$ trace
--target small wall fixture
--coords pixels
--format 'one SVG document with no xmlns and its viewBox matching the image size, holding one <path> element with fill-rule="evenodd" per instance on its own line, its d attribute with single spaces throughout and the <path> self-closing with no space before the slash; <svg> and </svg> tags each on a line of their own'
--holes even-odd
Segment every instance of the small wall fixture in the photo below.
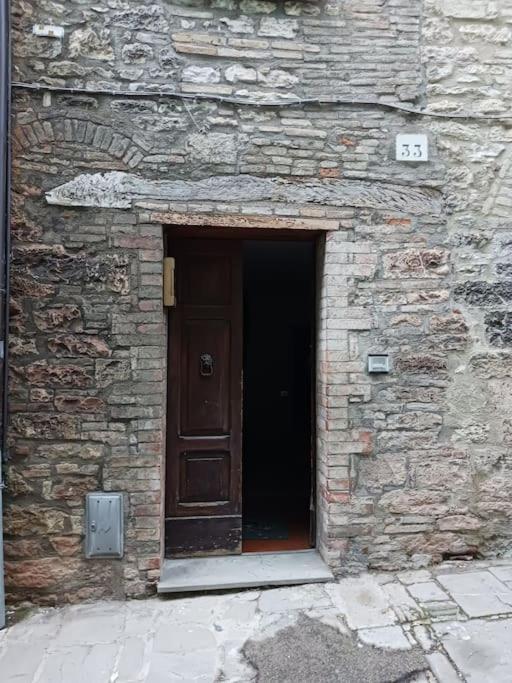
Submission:
<svg viewBox="0 0 512 683">
<path fill-rule="evenodd" d="M 368 371 L 370 374 L 389 373 L 390 371 L 389 356 L 386 354 L 368 354 Z"/>
<path fill-rule="evenodd" d="M 171 257 L 165 257 L 163 263 L 163 305 L 166 307 L 176 307 L 175 284 L 175 259 Z"/>
<path fill-rule="evenodd" d="M 87 494 L 86 499 L 85 530 L 85 552 L 86 558 L 122 558 L 124 550 L 123 509 L 123 498 L 121 493 L 96 492 Z"/>
</svg>

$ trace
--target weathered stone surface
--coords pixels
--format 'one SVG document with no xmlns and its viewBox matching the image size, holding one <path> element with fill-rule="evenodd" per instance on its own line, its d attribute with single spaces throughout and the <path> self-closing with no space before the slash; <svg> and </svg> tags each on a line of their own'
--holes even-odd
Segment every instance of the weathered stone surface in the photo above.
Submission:
<svg viewBox="0 0 512 683">
<path fill-rule="evenodd" d="M 103 339 L 90 335 L 58 335 L 48 340 L 48 348 L 52 354 L 58 357 L 77 357 L 81 356 L 94 357 L 107 357 L 111 355 L 111 350 Z"/>
<path fill-rule="evenodd" d="M 63 477 L 57 476 L 52 482 L 46 482 L 43 491 L 43 497 L 47 500 L 66 501 L 72 506 L 78 506 L 82 507 L 82 502 L 86 493 L 96 490 L 98 487 L 98 481 L 97 477 L 78 476 L 69 476 Z"/>
<path fill-rule="evenodd" d="M 263 17 L 260 23 L 258 34 L 262 36 L 289 38 L 294 38 L 298 30 L 298 22 L 294 19 L 280 19 L 272 17 Z"/>
<path fill-rule="evenodd" d="M 113 25 L 130 29 L 152 31 L 158 33 L 165 32 L 170 28 L 164 16 L 163 8 L 157 4 L 153 4 L 130 9 L 126 9 L 115 14 L 112 21 Z"/>
<path fill-rule="evenodd" d="M 220 74 L 219 70 L 211 67 L 204 67 L 194 65 L 187 67 L 183 70 L 182 75 L 183 80 L 189 82 L 206 84 L 217 83 L 220 81 Z"/>
<path fill-rule="evenodd" d="M 449 274 L 449 267 L 448 262 L 449 256 L 448 252 L 440 249 L 420 250 L 413 249 L 384 255 L 384 272 L 386 277 L 419 278 L 434 278 L 443 276 Z"/>
<path fill-rule="evenodd" d="M 105 404 L 103 400 L 96 397 L 87 396 L 64 395 L 55 397 L 55 407 L 59 412 L 72 413 L 95 413 L 103 411 L 105 407 Z"/>
<path fill-rule="evenodd" d="M 511 430 L 512 358 L 510 347 L 512 163 L 510 132 L 503 117 L 512 110 L 510 13 L 507 0 L 378 2 L 278 3 L 268 0 L 170 2 L 38 3 L 13 0 L 14 80 L 65 89 L 42 93 L 14 88 L 11 359 L 11 485 L 6 504 L 26 510 L 24 535 L 8 534 L 8 561 L 48 559 L 80 559 L 84 493 L 92 486 L 125 493 L 127 542 L 123 561 L 72 565 L 59 586 L 18 587 L 11 573 L 10 599 L 53 601 L 142 594 L 152 589 L 159 569 L 167 362 L 166 314 L 161 305 L 165 226 L 218 230 L 305 230 L 318 237 L 316 432 L 318 444 L 318 550 L 338 570 L 418 568 L 454 555 L 493 556 L 509 552 L 512 537 Z M 411 163 L 395 160 L 395 135 L 410 132 L 429 136 L 429 162 Z M 389 353 L 391 373 L 369 376 L 366 370 L 368 353 Z M 37 23 L 64 26 L 64 40 L 34 36 L 31 28 Z M 65 515 L 65 528 L 46 531 L 35 515 L 46 519 L 48 509 Z M 458 608 L 452 601 L 428 602 L 428 615 L 444 618 Z"/>
<path fill-rule="evenodd" d="M 454 293 L 457 298 L 465 300 L 469 305 L 498 306 L 512 300 L 512 281 L 489 282 L 478 281 L 474 282 L 468 282 L 457 285 L 454 289 Z"/>
<path fill-rule="evenodd" d="M 499 347 L 509 346 L 512 345 L 512 313 L 505 311 L 496 311 L 491 313 L 487 313 L 485 317 L 486 332 L 491 345 Z"/>
<path fill-rule="evenodd" d="M 92 385 L 92 377 L 85 368 L 74 365 L 61 365 L 49 364 L 43 361 L 38 361 L 27 366 L 19 371 L 30 383 L 36 386 L 46 387 L 51 386 L 86 387 Z"/>
<path fill-rule="evenodd" d="M 25 438 L 34 438 L 54 440 L 61 439 L 71 439 L 79 437 L 79 423 L 76 417 L 67 415 L 48 414 L 18 413 L 12 418 L 11 425 L 15 434 Z"/>
<path fill-rule="evenodd" d="M 51 308 L 41 311 L 34 311 L 34 321 L 38 329 L 45 331 L 49 331 L 67 329 L 77 332 L 82 331 L 83 327 L 82 315 L 78 306 L 66 304 L 55 308 Z"/>
<path fill-rule="evenodd" d="M 34 339 L 29 339 L 17 337 L 13 335 L 10 335 L 9 340 L 9 352 L 12 357 L 26 357 L 38 355 L 38 351 Z"/>
<path fill-rule="evenodd" d="M 490 353 L 484 353 L 476 354 L 471 357 L 469 365 L 471 370 L 477 377 L 485 379 L 512 377 L 512 353 L 502 352 L 492 352 Z"/>
<path fill-rule="evenodd" d="M 151 199 L 185 201 L 214 200 L 220 196 L 229 196 L 232 201 L 263 201 L 313 203 L 330 205 L 405 210 L 413 214 L 438 213 L 440 209 L 437 193 L 421 189 L 408 188 L 398 189 L 384 183 L 367 183 L 356 181 L 313 181 L 307 184 L 291 183 L 270 178 L 259 178 L 245 175 L 212 177 L 201 181 L 148 181 L 130 174 L 114 172 L 106 174 L 81 175 L 74 180 L 48 192 L 45 197 L 49 203 L 67 206 L 98 206 L 106 208 L 130 208 L 134 202 L 140 199 Z M 448 273 L 446 264 L 447 252 L 438 250 L 402 252 L 388 257 L 390 272 L 411 272 L 416 277 L 421 277 L 425 271 L 427 278 Z M 234 135 L 222 134 L 209 140 L 203 135 L 195 134 L 187 139 L 197 158 L 219 161 L 234 161 L 236 157 L 236 141 Z"/>
<path fill-rule="evenodd" d="M 224 74 L 227 81 L 231 83 L 244 82 L 256 82 L 258 78 L 258 74 L 256 69 L 249 67 L 241 66 L 243 65 L 234 64 L 226 69 L 225 74 Z"/>
<path fill-rule="evenodd" d="M 111 384 L 125 381 L 130 378 L 130 365 L 128 361 L 112 360 L 104 360 L 106 361 L 96 360 L 95 381 L 98 387 L 103 388 L 111 385 Z"/>
<path fill-rule="evenodd" d="M 107 29 L 103 29 L 98 32 L 91 27 L 78 29 L 71 34 L 69 45 L 69 55 L 73 58 L 86 57 L 90 59 L 105 61 L 109 61 L 114 59 L 114 51 L 111 42 L 111 32 Z"/>
<path fill-rule="evenodd" d="M 239 142 L 237 135 L 226 133 L 211 133 L 207 134 L 195 133 L 189 136 L 187 140 L 187 144 L 190 151 L 190 159 L 204 162 L 216 164 L 236 162 Z"/>
<path fill-rule="evenodd" d="M 134 43 L 130 44 L 124 44 L 122 51 L 122 58 L 125 63 L 131 64 L 144 63 L 154 55 L 152 47 L 143 43 Z"/>
<path fill-rule="evenodd" d="M 28 508 L 23 508 L 16 505 L 10 505 L 5 518 L 5 533 L 14 537 L 20 537 L 31 536 L 38 533 L 45 534 L 61 533 L 66 531 L 69 523 L 69 515 L 57 509 L 39 506 Z"/>
</svg>

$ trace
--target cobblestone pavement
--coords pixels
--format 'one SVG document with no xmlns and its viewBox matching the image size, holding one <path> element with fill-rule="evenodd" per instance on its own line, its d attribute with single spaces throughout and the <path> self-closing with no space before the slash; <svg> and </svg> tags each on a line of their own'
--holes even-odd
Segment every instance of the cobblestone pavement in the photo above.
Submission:
<svg viewBox="0 0 512 683">
<path fill-rule="evenodd" d="M 338 680 L 342 682 L 387 681 L 498 683 L 512 680 L 512 560 L 496 562 L 448 563 L 434 569 L 385 574 L 366 574 L 333 583 L 174 598 L 126 602 L 106 602 L 39 611 L 0 633 L 0 680 L 4 683 L 157 683 L 181 681 L 291 681 L 295 683 Z M 360 650 L 362 662 L 356 663 L 373 668 L 367 678 L 354 672 L 354 646 Z M 303 629 L 309 629 L 307 638 L 299 637 Z"/>
</svg>

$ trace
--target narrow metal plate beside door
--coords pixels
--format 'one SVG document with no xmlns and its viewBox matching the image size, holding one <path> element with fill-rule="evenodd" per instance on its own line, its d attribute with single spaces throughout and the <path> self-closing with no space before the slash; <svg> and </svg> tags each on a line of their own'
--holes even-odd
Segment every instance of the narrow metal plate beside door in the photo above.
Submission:
<svg viewBox="0 0 512 683">
<path fill-rule="evenodd" d="M 86 531 L 85 544 L 85 554 L 87 558 L 121 558 L 124 552 L 123 515 L 123 499 L 121 493 L 89 493 L 86 498 L 85 527 Z"/>
</svg>

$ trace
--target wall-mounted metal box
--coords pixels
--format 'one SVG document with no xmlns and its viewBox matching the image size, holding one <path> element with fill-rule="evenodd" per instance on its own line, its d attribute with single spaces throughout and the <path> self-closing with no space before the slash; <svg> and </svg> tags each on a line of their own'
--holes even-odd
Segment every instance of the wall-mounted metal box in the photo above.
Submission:
<svg viewBox="0 0 512 683">
<path fill-rule="evenodd" d="M 389 373 L 390 370 L 389 357 L 387 354 L 368 354 L 368 372 L 372 374 L 383 373 Z"/>
<path fill-rule="evenodd" d="M 123 498 L 121 493 L 107 493 L 100 492 L 87 494 L 86 499 L 85 530 L 85 554 L 87 558 L 122 558 L 124 550 Z"/>
</svg>

